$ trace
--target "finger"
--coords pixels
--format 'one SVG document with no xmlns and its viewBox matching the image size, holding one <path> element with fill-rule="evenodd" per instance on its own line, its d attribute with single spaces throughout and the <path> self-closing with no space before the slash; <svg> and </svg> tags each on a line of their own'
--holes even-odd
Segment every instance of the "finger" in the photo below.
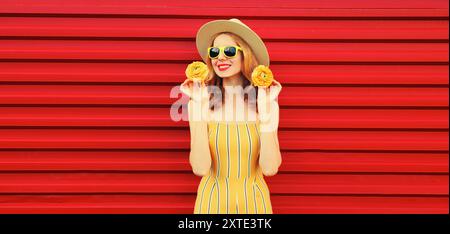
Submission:
<svg viewBox="0 0 450 234">
<path fill-rule="evenodd" d="M 273 84 L 269 87 L 274 88 L 281 88 L 281 84 L 277 81 L 275 80 L 271 83 Z"/>
<path fill-rule="evenodd" d="M 206 88 L 206 86 L 205 82 L 201 81 L 199 81 L 199 84 L 202 89 Z"/>
<path fill-rule="evenodd" d="M 270 98 L 270 96 L 268 96 L 268 91 L 267 87 L 259 86 L 258 89 L 258 94 L 257 98 L 258 102 L 267 102 L 268 98 Z"/>
<path fill-rule="evenodd" d="M 188 86 L 188 82 L 186 79 L 182 84 L 181 82 L 180 89 L 184 89 Z"/>
<path fill-rule="evenodd" d="M 184 88 L 180 88 L 180 90 L 183 94 L 189 96 L 187 97 L 191 97 L 191 92 L 190 94 L 189 90 L 187 90 Z"/>
<path fill-rule="evenodd" d="M 280 86 L 273 86 L 272 88 L 271 86 L 270 92 L 270 96 L 271 100 L 273 100 L 277 98 L 281 90 Z"/>
<path fill-rule="evenodd" d="M 180 87 L 180 90 L 184 93 L 190 97 L 192 97 L 193 88 L 193 84 L 192 80 L 187 79 L 187 81 L 186 79 Z"/>
<path fill-rule="evenodd" d="M 267 87 L 263 86 L 257 86 L 258 88 L 258 92 L 267 92 Z"/>
<path fill-rule="evenodd" d="M 191 94 L 191 90 L 188 86 L 184 85 L 180 86 L 180 91 L 181 91 L 187 95 L 190 96 Z"/>
<path fill-rule="evenodd" d="M 200 80 L 196 79 L 194 79 L 193 82 L 197 87 L 201 87 L 202 86 L 202 82 Z"/>
<path fill-rule="evenodd" d="M 192 82 L 192 80 L 191 79 L 187 79 L 182 83 L 185 84 L 191 84 Z"/>
<path fill-rule="evenodd" d="M 188 79 L 184 81 L 180 86 L 185 89 L 188 90 L 190 90 L 192 88 L 192 84 L 191 80 L 188 80 Z"/>
<path fill-rule="evenodd" d="M 273 87 L 277 87 L 281 88 L 281 85 L 278 81 L 274 80 L 273 81 L 270 87 L 272 88 Z"/>
</svg>

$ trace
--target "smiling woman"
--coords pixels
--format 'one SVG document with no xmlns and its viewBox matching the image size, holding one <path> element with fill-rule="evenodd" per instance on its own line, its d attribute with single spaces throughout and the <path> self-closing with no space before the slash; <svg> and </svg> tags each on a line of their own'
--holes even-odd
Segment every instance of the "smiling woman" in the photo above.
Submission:
<svg viewBox="0 0 450 234">
<path fill-rule="evenodd" d="M 251 74 L 253 70 L 258 64 L 256 59 L 247 43 L 241 38 L 234 33 L 226 32 L 220 32 L 212 36 L 214 39 L 212 48 L 223 48 L 217 56 L 211 56 L 211 49 L 208 54 L 209 59 L 205 60 L 209 69 L 214 71 L 209 74 L 209 79 L 207 80 L 207 84 L 216 86 L 221 89 L 222 96 L 219 98 L 214 98 L 210 107 L 213 109 L 215 105 L 220 105 L 219 100 L 225 101 L 225 87 L 234 87 L 239 86 L 245 89 L 251 85 Z M 235 52 L 232 54 L 226 55 L 226 52 Z M 235 47 L 240 49 L 232 49 L 224 50 L 226 49 Z"/>
<path fill-rule="evenodd" d="M 269 189 L 264 179 L 264 175 L 271 176 L 276 174 L 281 163 L 281 155 L 277 136 L 279 111 L 277 97 L 281 89 L 280 83 L 274 81 L 272 87 L 256 87 L 251 83 L 253 70 L 260 65 L 269 66 L 269 58 L 267 50 L 261 39 L 247 26 L 237 19 L 229 20 L 216 20 L 203 25 L 197 33 L 197 47 L 210 72 L 205 82 L 187 79 L 181 86 L 181 90 L 188 95 L 203 93 L 199 98 L 192 98 L 188 105 L 191 140 L 190 163 L 194 173 L 202 178 L 197 190 L 197 196 L 195 204 L 194 213 L 248 213 L 273 214 Z M 195 119 L 191 117 L 194 113 L 207 112 L 207 119 Z M 268 121 L 262 121 L 262 113 L 269 116 Z M 272 103 L 269 113 L 262 110 Z M 267 125 L 276 126 L 271 128 L 264 127 Z M 235 113 L 244 113 L 241 117 Z M 251 116 L 257 117 L 252 120 Z"/>
</svg>

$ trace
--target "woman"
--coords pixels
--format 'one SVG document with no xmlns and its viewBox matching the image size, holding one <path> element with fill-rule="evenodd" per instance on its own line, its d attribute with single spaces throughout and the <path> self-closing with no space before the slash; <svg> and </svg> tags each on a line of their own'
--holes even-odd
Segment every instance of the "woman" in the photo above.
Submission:
<svg viewBox="0 0 450 234">
<path fill-rule="evenodd" d="M 273 82 L 271 87 L 253 87 L 250 81 L 253 69 L 259 64 L 269 66 L 269 58 L 267 50 L 260 37 L 247 26 L 237 19 L 219 20 L 208 22 L 199 29 L 196 40 L 197 49 L 210 70 L 206 84 L 196 81 L 186 80 L 181 86 L 181 90 L 191 97 L 188 106 L 191 140 L 190 163 L 194 173 L 202 178 L 197 190 L 197 196 L 194 210 L 194 214 L 207 213 L 258 213 L 273 214 L 269 189 L 262 175 L 271 176 L 276 174 L 281 163 L 281 157 L 277 134 L 279 116 L 277 98 L 278 94 L 281 90 L 281 85 L 277 81 Z M 193 114 L 206 113 L 206 118 L 193 118 Z M 215 91 L 212 87 L 218 87 Z"/>
</svg>

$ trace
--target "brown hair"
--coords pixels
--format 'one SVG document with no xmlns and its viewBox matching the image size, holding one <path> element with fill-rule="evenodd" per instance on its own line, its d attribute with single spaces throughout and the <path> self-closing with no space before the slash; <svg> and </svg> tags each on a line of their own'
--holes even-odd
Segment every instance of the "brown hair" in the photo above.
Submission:
<svg viewBox="0 0 450 234">
<path fill-rule="evenodd" d="M 242 75 L 246 78 L 244 81 L 243 88 L 244 90 L 253 84 L 251 84 L 251 75 L 254 69 L 259 63 L 248 43 L 242 39 L 242 38 L 235 34 L 230 32 L 220 32 L 213 36 L 214 40 L 218 35 L 224 34 L 229 35 L 235 41 L 237 45 L 241 47 L 243 55 L 242 58 L 243 60 L 241 70 Z M 211 59 L 208 58 L 206 63 L 210 72 L 209 73 L 206 82 L 207 85 L 212 85 L 220 87 L 222 95 L 222 105 L 225 100 L 224 96 L 225 92 L 223 85 L 223 78 L 219 77 L 214 71 Z M 214 97 L 213 93 L 210 90 L 210 109 L 213 109 L 215 104 L 219 104 L 219 99 Z M 210 46 L 213 46 L 213 39 Z M 255 87 L 256 94 L 257 98 L 257 89 Z M 248 100 L 252 101 L 256 102 L 256 100 Z M 249 98 L 245 98 L 246 100 Z"/>
</svg>

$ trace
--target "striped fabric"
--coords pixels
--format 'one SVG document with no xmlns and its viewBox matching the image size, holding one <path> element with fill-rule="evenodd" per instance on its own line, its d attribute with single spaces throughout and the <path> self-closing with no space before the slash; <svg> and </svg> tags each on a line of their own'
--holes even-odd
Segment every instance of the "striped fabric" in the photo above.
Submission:
<svg viewBox="0 0 450 234">
<path fill-rule="evenodd" d="M 214 213 L 225 214 L 272 214 L 272 207 L 270 197 L 270 192 L 258 163 L 260 147 L 259 124 L 255 122 L 210 122 L 208 125 L 209 139 L 209 143 L 212 159 L 212 166 L 208 175 L 204 176 L 201 180 L 197 190 L 197 195 L 194 212 L 196 214 Z"/>
</svg>

